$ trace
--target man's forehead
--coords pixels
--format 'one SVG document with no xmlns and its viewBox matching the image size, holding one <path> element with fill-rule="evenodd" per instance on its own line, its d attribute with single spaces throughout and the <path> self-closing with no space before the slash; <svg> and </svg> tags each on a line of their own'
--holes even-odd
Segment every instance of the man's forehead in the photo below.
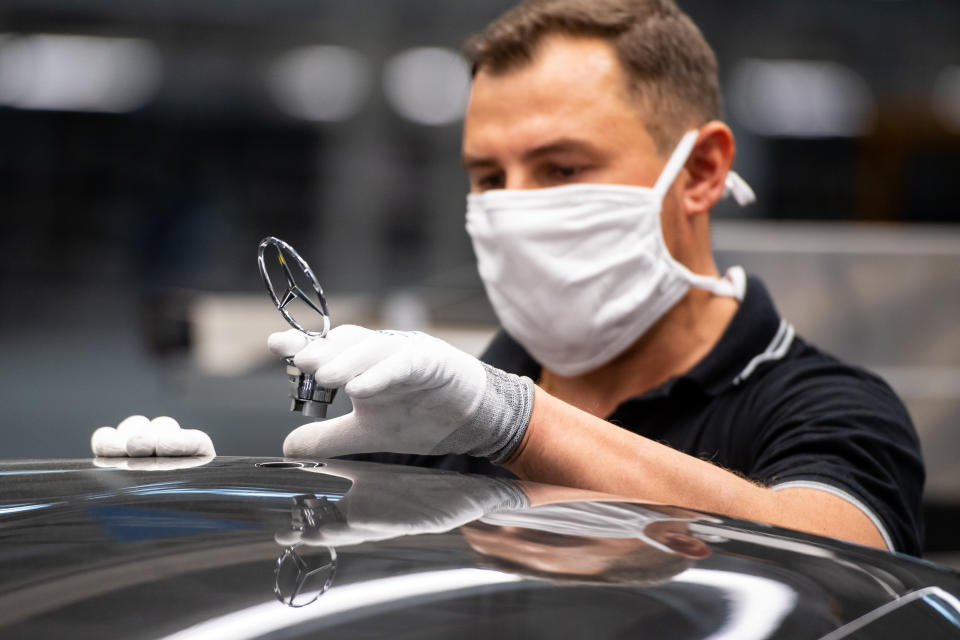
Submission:
<svg viewBox="0 0 960 640">
<path fill-rule="evenodd" d="M 557 35 L 545 38 L 535 51 L 534 60 L 501 72 L 491 72 L 481 68 L 475 77 L 464 126 L 464 153 L 470 155 L 481 155 L 490 151 L 481 148 L 491 136 L 499 137 L 498 148 L 502 146 L 502 138 L 507 131 L 510 141 L 523 148 L 549 144 L 558 139 L 591 139 L 595 137 L 593 129 L 601 130 L 629 126 L 643 126 L 638 102 L 628 95 L 626 76 L 612 46 L 603 39 Z"/>
<path fill-rule="evenodd" d="M 517 88 L 518 85 L 526 87 L 531 95 L 577 97 L 588 98 L 592 92 L 616 93 L 623 97 L 628 93 L 626 76 L 615 50 L 609 42 L 601 38 L 553 34 L 544 36 L 534 51 L 533 59 L 497 72 L 481 67 L 474 78 L 474 86 L 494 92 Z"/>
<path fill-rule="evenodd" d="M 519 65 L 517 69 L 528 68 L 538 68 L 542 71 L 555 70 L 561 75 L 576 77 L 592 77 L 597 75 L 612 74 L 619 78 L 623 77 L 622 68 L 615 49 L 609 41 L 603 38 L 591 36 L 576 36 L 558 33 L 544 35 L 534 49 L 531 61 L 525 65 Z"/>
</svg>

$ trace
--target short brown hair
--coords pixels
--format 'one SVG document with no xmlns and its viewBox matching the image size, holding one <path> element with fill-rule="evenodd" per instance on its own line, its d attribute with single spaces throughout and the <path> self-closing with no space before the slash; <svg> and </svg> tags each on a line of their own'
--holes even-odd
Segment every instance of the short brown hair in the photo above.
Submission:
<svg viewBox="0 0 960 640">
<path fill-rule="evenodd" d="M 503 15 L 466 42 L 464 51 L 476 74 L 480 69 L 502 73 L 532 61 L 536 48 L 544 36 L 552 34 L 602 38 L 610 42 L 627 74 L 630 92 L 639 99 L 647 128 L 661 153 L 670 151 L 686 129 L 722 117 L 716 57 L 693 21 L 670 0 L 527 0 Z"/>
</svg>

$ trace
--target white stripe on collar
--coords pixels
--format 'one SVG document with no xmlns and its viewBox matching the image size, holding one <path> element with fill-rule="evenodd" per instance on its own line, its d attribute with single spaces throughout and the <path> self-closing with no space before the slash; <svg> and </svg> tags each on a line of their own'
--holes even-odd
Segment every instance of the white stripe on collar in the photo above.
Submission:
<svg viewBox="0 0 960 640">
<path fill-rule="evenodd" d="M 789 349 L 795 336 L 795 331 L 793 326 L 781 319 L 778 329 L 772 341 L 763 352 L 755 356 L 739 374 L 733 380 L 733 385 L 738 385 L 748 378 L 760 364 L 769 361 L 782 359 Z"/>
</svg>

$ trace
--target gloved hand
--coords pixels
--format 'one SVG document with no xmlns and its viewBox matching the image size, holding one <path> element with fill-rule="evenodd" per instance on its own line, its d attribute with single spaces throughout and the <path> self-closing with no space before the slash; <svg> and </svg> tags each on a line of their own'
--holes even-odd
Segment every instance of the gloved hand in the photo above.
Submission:
<svg viewBox="0 0 960 640">
<path fill-rule="evenodd" d="M 304 425 L 290 433 L 284 442 L 284 455 L 295 457 L 329 457 L 347 454 L 385 451 L 416 454 L 459 453 L 488 458 L 497 465 L 507 460 L 521 442 L 528 423 L 533 402 L 533 381 L 496 369 L 436 338 L 420 332 L 372 331 L 359 326 L 343 325 L 331 330 L 325 338 L 310 340 L 296 330 L 272 334 L 267 343 L 272 352 L 283 357 L 294 356 L 294 364 L 303 371 L 313 372 L 318 385 L 329 388 L 343 385 L 355 408 L 349 415 Z"/>
<path fill-rule="evenodd" d="M 133 415 L 123 420 L 116 428 L 106 426 L 96 429 L 91 438 L 91 448 L 94 455 L 100 457 L 138 457 L 159 456 L 164 457 L 215 456 L 216 452 L 209 436 L 202 431 L 194 429 L 183 430 L 174 418 L 163 416 L 150 420 L 141 415 Z"/>
<path fill-rule="evenodd" d="M 275 538 L 280 545 L 288 546 L 303 543 L 316 546 L 342 546 L 389 539 L 401 536 L 445 532 L 492 513 L 507 509 L 523 509 L 529 504 L 519 484 L 505 480 L 411 467 L 397 467 L 334 459 L 319 468 L 303 470 L 350 479 L 353 485 L 342 500 L 332 503 L 323 503 L 314 513 L 294 518 L 294 528 L 276 533 Z M 310 509 L 311 500 L 300 500 L 299 507 Z"/>
</svg>

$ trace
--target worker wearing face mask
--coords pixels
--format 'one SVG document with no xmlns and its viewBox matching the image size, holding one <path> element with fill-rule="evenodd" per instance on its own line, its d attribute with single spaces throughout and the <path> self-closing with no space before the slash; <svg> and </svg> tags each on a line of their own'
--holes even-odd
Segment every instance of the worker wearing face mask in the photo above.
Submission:
<svg viewBox="0 0 960 640">
<path fill-rule="evenodd" d="M 908 414 L 888 386 L 870 373 L 844 364 L 804 342 L 777 312 L 761 282 L 738 268 L 719 274 L 710 247 L 709 210 L 725 194 L 747 203 L 753 194 L 731 170 L 735 148 L 731 130 L 721 122 L 715 57 L 694 24 L 669 0 L 528 0 L 503 16 L 467 44 L 475 74 L 464 127 L 463 162 L 471 182 L 466 220 L 487 292 L 503 328 L 479 360 L 423 333 L 377 332 L 354 326 L 337 327 L 325 338 L 309 342 L 299 331 L 271 335 L 268 346 L 328 387 L 343 386 L 355 409 L 348 415 L 299 427 L 284 440 L 285 455 L 318 457 L 377 452 L 404 453 L 379 459 L 491 473 L 508 471 L 524 479 L 584 488 L 755 520 L 909 553 L 919 553 L 919 504 L 924 474 L 917 439 Z"/>
</svg>

